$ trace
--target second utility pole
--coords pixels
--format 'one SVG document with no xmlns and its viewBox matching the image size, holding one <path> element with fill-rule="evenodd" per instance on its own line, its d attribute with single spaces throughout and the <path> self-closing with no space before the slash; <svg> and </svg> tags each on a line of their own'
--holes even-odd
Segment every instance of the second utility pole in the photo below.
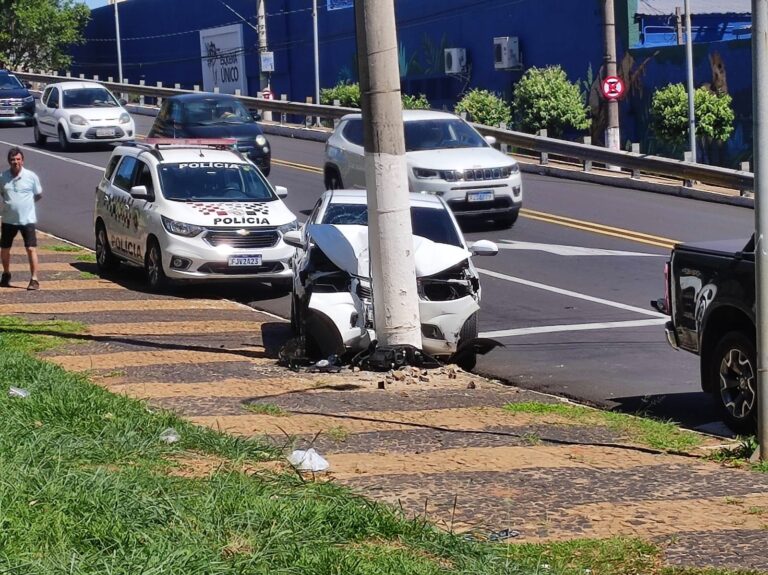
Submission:
<svg viewBox="0 0 768 575">
<path fill-rule="evenodd" d="M 617 76 L 616 38 L 614 4 L 614 0 L 604 0 L 604 35 L 605 47 L 604 56 L 607 76 Z M 620 144 L 619 115 L 618 104 L 618 100 L 612 99 L 607 102 L 608 116 L 607 128 L 605 134 L 605 147 L 612 150 L 620 150 Z M 611 167 L 611 169 L 620 169 L 617 167 Z"/>
<path fill-rule="evenodd" d="M 364 134 L 365 168 L 368 201 L 369 243 L 375 328 L 378 341 L 383 345 L 399 345 L 406 344 L 421 348 L 421 333 L 416 280 L 402 111 L 398 51 L 395 22 L 394 0 L 356 0 L 355 13 Z"/>
</svg>

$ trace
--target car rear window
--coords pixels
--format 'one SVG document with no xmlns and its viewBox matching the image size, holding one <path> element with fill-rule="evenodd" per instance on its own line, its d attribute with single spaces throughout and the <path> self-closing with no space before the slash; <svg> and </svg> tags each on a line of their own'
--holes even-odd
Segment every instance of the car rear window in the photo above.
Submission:
<svg viewBox="0 0 768 575">
<path fill-rule="evenodd" d="M 249 164 L 202 161 L 200 162 L 172 163 L 160 164 L 159 171 L 163 196 L 169 200 L 188 202 L 236 202 L 269 201 L 277 199 L 266 180 L 261 176 L 256 168 Z"/>
<path fill-rule="evenodd" d="M 413 234 L 426 238 L 434 242 L 463 247 L 457 230 L 447 211 L 440 209 L 420 207 L 411 207 L 411 218 Z M 326 209 L 321 223 L 340 225 L 368 225 L 367 205 L 362 204 L 352 204 L 330 203 Z"/>
</svg>

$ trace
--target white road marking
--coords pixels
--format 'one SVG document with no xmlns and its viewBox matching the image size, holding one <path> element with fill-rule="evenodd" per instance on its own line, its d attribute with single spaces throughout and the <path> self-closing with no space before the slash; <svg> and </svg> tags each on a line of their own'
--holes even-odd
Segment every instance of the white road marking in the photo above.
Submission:
<svg viewBox="0 0 768 575">
<path fill-rule="evenodd" d="M 489 270 L 478 268 L 477 272 L 499 279 L 551 292 L 616 308 L 634 312 L 653 317 L 662 318 L 667 318 L 667 316 L 658 312 L 625 304 L 591 296 L 584 294 L 551 286 L 496 272 Z"/>
<path fill-rule="evenodd" d="M 511 240 L 501 240 L 497 245 L 499 249 L 513 250 L 541 251 L 562 256 L 619 256 L 642 257 L 668 257 L 668 255 L 603 249 L 591 248 L 572 246 L 515 241 Z"/>
<path fill-rule="evenodd" d="M 10 142 L 0 140 L 0 143 L 13 147 L 17 147 L 23 150 L 33 152 L 63 161 L 69 163 L 101 171 L 105 169 L 103 166 L 98 166 L 77 160 L 57 155 L 53 153 L 42 150 L 40 148 L 22 145 Z"/>
<path fill-rule="evenodd" d="M 496 338 L 509 337 L 547 333 L 609 329 L 651 326 L 659 325 L 664 323 L 668 320 L 660 318 L 654 319 L 624 321 L 565 325 L 542 326 L 484 332 L 479 334 L 480 337 Z"/>
</svg>

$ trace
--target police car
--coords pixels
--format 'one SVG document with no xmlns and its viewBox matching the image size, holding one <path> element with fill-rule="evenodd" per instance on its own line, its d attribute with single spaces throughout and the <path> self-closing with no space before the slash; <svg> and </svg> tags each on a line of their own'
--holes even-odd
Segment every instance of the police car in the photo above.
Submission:
<svg viewBox="0 0 768 575">
<path fill-rule="evenodd" d="M 145 268 L 149 288 L 158 292 L 175 280 L 252 279 L 268 282 L 280 289 L 289 289 L 293 278 L 289 262 L 295 250 L 283 242 L 283 234 L 298 228 L 296 217 L 280 199 L 287 196 L 287 189 L 280 186 L 273 187 L 257 168 L 234 148 L 235 140 L 195 140 L 150 139 L 116 147 L 96 191 L 94 224 L 97 266 L 101 276 L 115 270 L 120 261 Z"/>
</svg>

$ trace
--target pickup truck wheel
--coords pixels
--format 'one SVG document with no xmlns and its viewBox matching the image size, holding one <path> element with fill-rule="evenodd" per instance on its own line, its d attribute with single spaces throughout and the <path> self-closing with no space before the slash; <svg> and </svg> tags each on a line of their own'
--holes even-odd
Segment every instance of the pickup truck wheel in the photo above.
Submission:
<svg viewBox="0 0 768 575">
<path fill-rule="evenodd" d="M 714 348 L 709 364 L 711 377 L 716 384 L 714 394 L 722 411 L 725 422 L 734 432 L 741 434 L 751 434 L 756 430 L 758 405 L 757 396 L 757 374 L 756 347 L 754 341 L 742 332 L 734 331 L 724 335 Z"/>
</svg>

